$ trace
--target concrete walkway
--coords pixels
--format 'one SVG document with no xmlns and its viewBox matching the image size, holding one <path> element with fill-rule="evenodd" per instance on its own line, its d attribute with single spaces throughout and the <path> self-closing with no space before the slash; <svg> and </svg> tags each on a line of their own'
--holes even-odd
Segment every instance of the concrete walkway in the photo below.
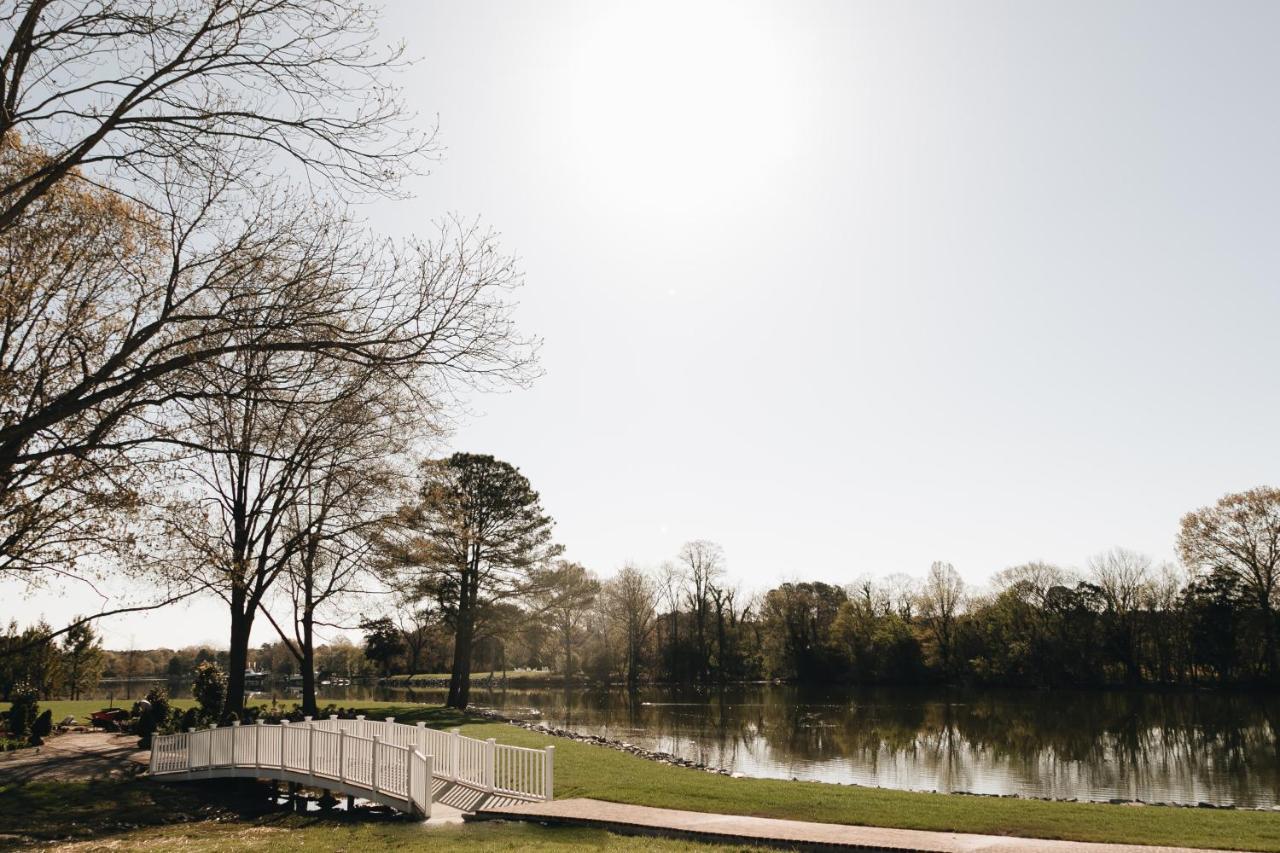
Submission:
<svg viewBox="0 0 1280 853">
<path fill-rule="evenodd" d="M 791 849 L 850 849 L 899 853 L 1062 853 L 1204 853 L 1186 848 L 1042 840 L 1012 837 L 867 827 L 714 814 L 619 804 L 583 798 L 513 805 L 485 804 L 466 820 L 503 819 L 601 827 L 618 833 L 672 836 L 707 841 L 781 847 Z"/>
</svg>

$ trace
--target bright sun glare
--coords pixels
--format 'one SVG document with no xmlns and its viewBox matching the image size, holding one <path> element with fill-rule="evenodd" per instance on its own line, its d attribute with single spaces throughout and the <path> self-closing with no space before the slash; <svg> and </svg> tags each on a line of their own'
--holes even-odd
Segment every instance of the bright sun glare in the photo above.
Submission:
<svg viewBox="0 0 1280 853">
<path fill-rule="evenodd" d="M 804 91 L 784 33 L 763 15 L 734 14 L 727 4 L 674 5 L 667 14 L 656 14 L 651 6 L 602 9 L 582 26 L 579 51 L 571 60 L 571 128 L 567 135 L 582 173 L 597 193 L 636 205 L 666 207 L 678 194 L 683 210 L 693 215 L 708 202 L 723 203 L 787 155 L 800 128 L 797 94 Z"/>
</svg>

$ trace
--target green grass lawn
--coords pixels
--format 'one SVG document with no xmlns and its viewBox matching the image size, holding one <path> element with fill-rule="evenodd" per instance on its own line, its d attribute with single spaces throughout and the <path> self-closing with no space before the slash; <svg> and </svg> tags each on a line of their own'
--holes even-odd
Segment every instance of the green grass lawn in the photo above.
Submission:
<svg viewBox="0 0 1280 853">
<path fill-rule="evenodd" d="M 42 700 L 39 704 L 39 710 L 52 709 L 52 716 L 55 725 L 67 716 L 74 716 L 79 724 L 88 724 L 90 713 L 108 707 L 108 702 L 104 699 L 93 699 L 91 700 Z M 175 707 L 185 709 L 196 704 L 192 698 L 175 698 L 170 700 Z M 114 701 L 114 706 L 129 709 L 139 697 L 128 700 L 118 696 Z M 6 713 L 10 706 L 9 702 L 0 702 L 0 713 Z"/>
<path fill-rule="evenodd" d="M 81 783 L 34 783 L 20 786 L 0 785 L 0 850 L 47 849 L 56 841 L 59 849 L 81 851 L 147 849 L 159 850 L 180 849 L 197 853 L 231 850 L 270 851 L 507 851 L 567 851 L 587 848 L 603 851 L 650 851 L 669 853 L 747 849 L 644 838 L 626 838 L 587 828 L 551 828 L 522 824 L 486 823 L 424 829 L 417 821 L 398 817 L 333 815 L 325 816 L 296 815 L 268 807 L 260 786 L 235 782 L 209 782 L 164 785 L 146 780 Z"/>
</svg>

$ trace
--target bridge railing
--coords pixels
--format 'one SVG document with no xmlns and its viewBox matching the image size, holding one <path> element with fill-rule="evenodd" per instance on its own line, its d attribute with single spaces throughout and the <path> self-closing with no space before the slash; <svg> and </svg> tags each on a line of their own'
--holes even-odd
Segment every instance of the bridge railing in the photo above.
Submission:
<svg viewBox="0 0 1280 853">
<path fill-rule="evenodd" d="M 483 791 L 527 799 L 553 799 L 554 747 L 531 749 L 466 737 L 457 728 L 448 732 L 395 723 L 394 718 L 341 720 L 333 716 L 324 720 L 305 719 L 304 723 L 221 727 L 153 737 L 150 774 L 225 775 L 234 769 L 238 776 L 271 769 L 321 782 L 329 780 L 366 789 L 384 799 L 403 800 L 410 811 L 417 807 L 429 815 L 432 779 L 439 778 Z"/>
<path fill-rule="evenodd" d="M 389 802 L 406 811 L 430 815 L 432 797 L 433 757 L 420 752 L 416 746 L 382 742 L 376 733 L 368 737 L 348 733 L 344 728 L 283 724 L 221 727 L 153 737 L 150 773 L 158 776 L 179 774 L 187 778 L 217 775 L 258 775 L 304 781 L 321 787 L 327 782 L 366 791 L 375 799 Z"/>
</svg>

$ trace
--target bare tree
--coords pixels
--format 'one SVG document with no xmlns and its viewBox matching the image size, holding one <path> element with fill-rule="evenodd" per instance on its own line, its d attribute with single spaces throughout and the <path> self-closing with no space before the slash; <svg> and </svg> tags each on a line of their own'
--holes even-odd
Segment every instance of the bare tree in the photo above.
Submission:
<svg viewBox="0 0 1280 853">
<path fill-rule="evenodd" d="M 555 562 L 540 583 L 542 590 L 538 597 L 538 609 L 549 618 L 552 630 L 560 642 L 562 653 L 562 675 L 566 685 L 575 672 L 573 653 L 574 647 L 584 628 L 585 623 L 601 589 L 601 583 L 595 575 L 578 563 L 560 560 Z"/>
<path fill-rule="evenodd" d="M 734 632 L 739 616 L 736 603 L 740 596 L 739 587 L 725 584 L 714 584 L 709 587 L 708 592 L 712 602 L 716 626 L 716 679 L 723 683 L 729 675 L 732 662 L 736 659 L 735 638 Z"/>
<path fill-rule="evenodd" d="M 657 588 L 652 578 L 641 569 L 631 564 L 627 564 L 605 584 L 605 592 L 611 618 L 616 628 L 622 635 L 626 651 L 624 666 L 626 682 L 629 688 L 635 689 L 639 680 L 645 646 L 652 632 L 658 596 Z"/>
<path fill-rule="evenodd" d="M 1260 487 L 1243 492 L 1226 495 L 1214 505 L 1189 512 L 1182 518 L 1178 544 L 1180 556 L 1188 566 L 1201 571 L 1217 570 L 1231 573 L 1250 593 L 1262 619 L 1266 666 L 1269 678 L 1275 680 L 1280 677 L 1275 620 L 1275 601 L 1280 573 L 1280 489 Z"/>
<path fill-rule="evenodd" d="M 915 614 L 915 607 L 920 595 L 920 582 L 918 578 L 904 573 L 893 573 L 884 578 L 883 589 L 889 605 L 904 621 L 911 622 Z"/>
<path fill-rule="evenodd" d="M 1089 563 L 1090 577 L 1101 592 L 1114 633 L 1114 645 L 1126 671 L 1126 680 L 1135 683 L 1141 680 L 1141 670 L 1139 662 L 1139 620 L 1141 616 L 1141 607 L 1151 587 L 1151 559 L 1147 556 L 1119 547 L 1092 557 Z"/>
<path fill-rule="evenodd" d="M 707 631 L 711 609 L 710 588 L 724 575 L 724 557 L 722 548 L 717 544 L 703 540 L 695 540 L 682 546 L 678 559 L 682 566 L 688 585 L 686 599 L 693 616 L 697 657 L 696 664 L 698 676 L 704 681 L 708 678 L 710 658 Z"/>
<path fill-rule="evenodd" d="M 401 600 L 395 611 L 395 617 L 404 638 L 407 673 L 411 677 L 422 671 L 422 663 L 432 643 L 438 641 L 441 627 L 438 610 L 418 599 L 407 598 Z"/>
<path fill-rule="evenodd" d="M 18 0 L 0 16 L 0 139 L 11 142 L 22 136 L 47 153 L 0 181 L 0 232 L 15 226 L 40 198 L 65 179 L 124 180 L 138 197 L 153 185 L 165 183 L 174 168 L 202 174 L 230 148 L 238 150 L 234 166 L 221 174 L 229 181 L 268 184 L 286 165 L 272 166 L 280 158 L 340 187 L 386 194 L 431 148 L 433 133 L 416 130 L 391 80 L 402 61 L 401 47 L 377 48 L 375 7 L 357 0 Z"/>
<path fill-rule="evenodd" d="M 226 391 L 206 384 L 208 374 L 237 353 L 308 354 L 414 377 L 402 385 L 425 410 L 439 409 L 456 383 L 523 382 L 533 353 L 514 335 L 504 295 L 520 282 L 511 262 L 497 252 L 491 237 L 468 223 L 445 222 L 436 240 L 399 246 L 369 244 L 352 222 L 334 213 L 264 200 L 254 210 L 239 209 L 230 221 L 216 198 L 171 218 L 167 235 L 132 226 L 133 214 L 105 218 L 98 243 L 119 243 L 119 258 L 109 253 L 99 268 L 84 261 L 48 264 L 43 257 L 79 254 L 75 210 L 111 207 L 111 197 L 71 198 L 52 222 L 69 222 L 49 239 L 56 245 L 23 258 L 26 285 L 0 306 L 0 397 L 0 571 L 28 571 L 68 565 L 79 553 L 116 537 L 100 535 L 105 521 L 139 505 L 138 467 L 172 431 L 174 406 Z M 144 250 L 153 243 L 168 247 L 166 263 Z M 61 202 L 56 192 L 44 201 Z"/>
<path fill-rule="evenodd" d="M 339 457 L 333 448 L 362 446 L 357 433 L 363 420 L 350 407 L 360 408 L 403 430 L 405 418 L 388 415 L 380 398 L 363 393 L 372 383 L 399 394 L 396 405 L 411 408 L 418 423 L 431 425 L 452 384 L 484 382 L 505 372 L 508 324 L 496 315 L 488 290 L 506 283 L 492 278 L 492 260 L 485 249 L 455 244 L 441 251 L 427 244 L 395 259 L 395 276 L 368 284 L 386 297 L 378 316 L 338 312 L 338 303 L 366 277 L 382 278 L 386 271 L 374 266 L 356 270 L 321 267 L 320 275 L 305 279 L 290 299 L 332 312 L 327 323 L 329 341 L 349 324 L 385 323 L 398 306 L 409 305 L 409 312 L 391 320 L 421 338 L 408 358 L 393 355 L 394 346 L 380 346 L 373 358 L 365 358 L 358 348 L 341 347 L 342 356 L 305 345 L 306 338 L 320 330 L 280 328 L 281 336 L 295 340 L 294 346 L 262 349 L 238 344 L 245 333 L 227 334 L 222 355 L 187 369 L 175 400 L 186 425 L 167 441 L 195 454 L 184 468 L 202 489 L 194 498 L 204 522 L 171 524 L 174 539 L 188 546 L 189 579 L 217 593 L 227 602 L 231 614 L 228 707 L 235 711 L 243 700 L 243 675 L 249 631 L 271 587 L 295 560 L 304 559 L 311 528 L 294 525 L 297 509 L 315 497 L 313 475 Z M 266 276 L 245 281 L 236 277 L 225 285 L 242 311 L 258 305 L 261 317 L 273 317 L 276 279 Z M 289 275 L 291 264 L 276 274 Z"/>
<path fill-rule="evenodd" d="M 666 560 L 660 567 L 656 581 L 661 602 L 666 609 L 668 618 L 667 643 L 668 657 L 667 666 L 672 678 L 679 680 L 684 673 L 679 646 L 679 629 L 680 609 L 686 593 L 686 577 L 679 563 Z"/>
<path fill-rule="evenodd" d="M 930 629 L 938 646 L 940 662 L 945 673 L 950 673 L 956 619 L 963 604 L 964 582 L 951 564 L 936 560 L 931 566 L 922 588 L 919 606 L 921 616 Z"/>
<path fill-rule="evenodd" d="M 287 512 L 285 536 L 298 539 L 296 549 L 286 564 L 285 589 L 293 615 L 287 628 L 274 618 L 264 601 L 258 604 L 300 666 L 302 677 L 302 703 L 305 714 L 317 712 L 315 673 L 315 639 L 317 627 L 338 627 L 321 621 L 321 614 L 353 595 L 368 591 L 375 576 L 371 555 L 376 535 L 395 513 L 399 478 L 387 459 L 403 449 L 406 439 L 413 434 L 397 404 L 401 402 L 390 388 L 380 387 L 386 378 L 360 370 L 331 392 L 335 399 L 312 410 L 310 426 L 317 439 L 314 452 L 297 454 L 301 485 Z"/>
</svg>

